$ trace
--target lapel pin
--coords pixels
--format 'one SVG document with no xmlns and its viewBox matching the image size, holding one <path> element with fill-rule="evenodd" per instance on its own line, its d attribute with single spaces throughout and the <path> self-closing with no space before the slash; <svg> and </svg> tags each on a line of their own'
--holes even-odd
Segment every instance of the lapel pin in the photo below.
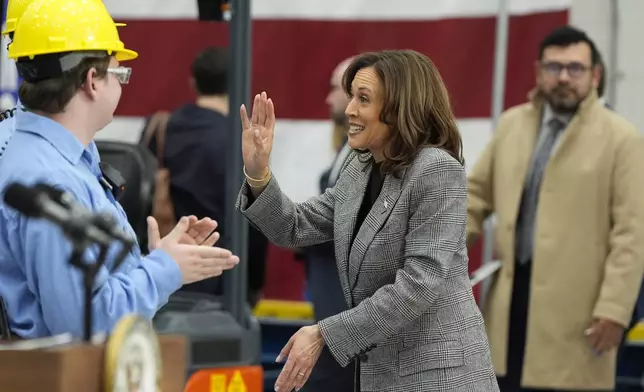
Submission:
<svg viewBox="0 0 644 392">
<path fill-rule="evenodd" d="M 384 203 L 384 208 L 387 209 L 388 207 L 388 201 L 385 200 Z"/>
</svg>

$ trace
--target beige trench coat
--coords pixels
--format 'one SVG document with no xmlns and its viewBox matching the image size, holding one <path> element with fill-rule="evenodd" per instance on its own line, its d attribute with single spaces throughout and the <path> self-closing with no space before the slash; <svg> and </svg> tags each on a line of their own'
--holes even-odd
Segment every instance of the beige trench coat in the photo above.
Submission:
<svg viewBox="0 0 644 392">
<path fill-rule="evenodd" d="M 584 101 L 562 136 L 559 145 L 544 171 L 536 220 L 532 278 L 522 385 L 529 388 L 582 389 L 613 389 L 615 375 L 615 351 L 597 357 L 593 353 L 583 332 L 595 317 L 607 318 L 625 326 L 629 323 L 644 272 L 644 140 L 632 124 L 603 106 L 594 93 Z M 484 315 L 496 373 L 501 376 L 506 374 L 509 316 L 514 268 L 515 225 L 525 176 L 537 138 L 542 105 L 537 97 L 530 102 L 513 108 L 502 115 L 493 138 L 472 170 L 468 180 L 468 244 L 481 234 L 483 220 L 491 213 L 497 213 L 495 245 L 503 266 L 493 279 L 485 304 Z"/>
</svg>

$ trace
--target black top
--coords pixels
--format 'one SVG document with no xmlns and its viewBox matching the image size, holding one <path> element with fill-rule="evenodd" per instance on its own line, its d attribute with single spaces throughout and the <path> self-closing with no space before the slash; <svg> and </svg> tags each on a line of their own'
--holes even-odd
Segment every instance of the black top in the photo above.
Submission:
<svg viewBox="0 0 644 392">
<path fill-rule="evenodd" d="M 183 216 L 194 215 L 198 218 L 210 217 L 218 222 L 217 231 L 222 235 L 215 246 L 226 248 L 230 245 L 230 238 L 233 234 L 226 229 L 225 212 L 227 208 L 234 208 L 225 205 L 226 201 L 227 151 L 231 136 L 228 118 L 219 112 L 192 104 L 188 104 L 173 112 L 168 123 L 164 151 L 164 166 L 170 171 L 170 193 L 177 221 Z M 248 234 L 248 252 L 247 256 L 249 277 L 248 286 L 251 291 L 258 291 L 263 287 L 264 282 L 267 239 L 251 225 Z M 222 293 L 221 276 L 183 286 L 182 290 L 214 294 L 218 295 Z M 156 156 L 156 140 L 154 137 L 149 144 L 150 149 Z"/>
<path fill-rule="evenodd" d="M 373 162 L 370 176 L 362 203 L 359 210 L 352 238 L 351 245 L 364 221 L 366 217 L 375 203 L 382 189 L 384 178 L 381 171 L 381 166 L 379 163 Z M 354 389 L 359 392 L 360 389 L 360 360 L 356 359 L 354 372 Z"/>
<path fill-rule="evenodd" d="M 370 177 L 367 185 L 365 194 L 360 208 L 358 214 L 352 238 L 352 243 L 364 221 L 378 197 L 381 191 L 384 181 L 384 177 L 381 171 L 381 166 L 379 163 L 373 162 Z"/>
<path fill-rule="evenodd" d="M 229 144 L 229 125 L 227 117 L 218 112 L 192 104 L 187 104 L 172 113 L 168 125 L 164 149 L 164 166 L 170 171 L 171 195 L 177 221 L 183 216 L 195 215 L 199 218 L 210 217 L 218 222 L 221 236 L 217 246 L 226 247 L 227 232 L 224 226 L 225 210 L 225 199 L 226 155 L 226 150 Z M 151 151 L 156 155 L 156 138 L 152 139 L 149 146 Z"/>
</svg>

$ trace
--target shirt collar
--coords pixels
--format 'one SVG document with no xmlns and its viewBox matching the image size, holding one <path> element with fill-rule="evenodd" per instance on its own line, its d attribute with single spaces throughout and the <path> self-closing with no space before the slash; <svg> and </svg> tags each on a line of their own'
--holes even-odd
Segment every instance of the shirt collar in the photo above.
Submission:
<svg viewBox="0 0 644 392">
<path fill-rule="evenodd" d="M 28 111 L 25 111 L 16 117 L 16 131 L 31 133 L 39 136 L 48 141 L 52 146 L 58 150 L 61 155 L 71 163 L 77 165 L 83 155 L 94 158 L 94 153 L 97 149 L 93 141 L 86 149 L 76 137 L 59 123 L 48 118 Z M 88 160 L 93 167 L 95 158 Z M 94 163 L 98 166 L 98 160 Z"/>
<path fill-rule="evenodd" d="M 93 174 L 99 177 L 101 176 L 100 161 L 100 155 L 96 144 L 93 139 L 88 146 L 84 151 L 82 155 L 86 158 L 87 162 L 88 162 Z"/>
</svg>

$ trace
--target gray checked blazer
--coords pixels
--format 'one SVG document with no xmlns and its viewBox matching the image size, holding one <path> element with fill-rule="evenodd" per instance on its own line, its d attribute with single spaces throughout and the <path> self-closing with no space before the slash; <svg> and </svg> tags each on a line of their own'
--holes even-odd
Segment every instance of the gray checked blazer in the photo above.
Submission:
<svg viewBox="0 0 644 392">
<path fill-rule="evenodd" d="M 282 247 L 303 247 L 334 240 L 338 268 L 343 292 L 350 309 L 319 322 L 321 332 L 334 358 L 343 366 L 360 361 L 360 391 L 418 392 L 437 391 L 489 392 L 498 390 L 483 320 L 473 296 L 468 274 L 468 260 L 465 235 L 467 211 L 466 173 L 463 167 L 444 150 L 424 147 L 416 156 L 413 163 L 399 176 L 387 175 L 379 196 L 349 248 L 357 216 L 370 175 L 371 163 L 361 161 L 354 151 L 334 187 L 302 203 L 295 203 L 282 193 L 274 177 L 255 201 L 249 204 L 249 189 L 246 182 L 242 187 L 236 206 L 272 243 Z"/>
</svg>

